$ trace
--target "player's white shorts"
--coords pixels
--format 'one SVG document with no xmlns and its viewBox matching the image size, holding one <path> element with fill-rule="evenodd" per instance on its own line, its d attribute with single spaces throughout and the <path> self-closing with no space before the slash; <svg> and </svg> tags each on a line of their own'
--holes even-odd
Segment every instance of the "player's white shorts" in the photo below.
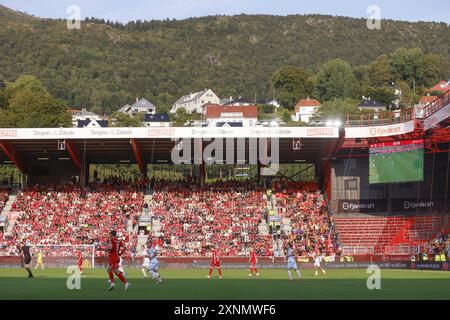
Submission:
<svg viewBox="0 0 450 320">
<path fill-rule="evenodd" d="M 287 267 L 288 270 L 293 269 L 298 269 L 297 264 L 295 260 L 295 258 L 291 257 L 292 258 L 288 258 L 288 262 Z"/>
<path fill-rule="evenodd" d="M 159 261 L 157 259 L 153 259 L 153 261 L 152 259 L 149 266 L 149 270 L 157 270 L 159 265 Z"/>
<path fill-rule="evenodd" d="M 321 267 L 321 266 L 320 262 L 314 262 L 314 267 Z"/>
</svg>

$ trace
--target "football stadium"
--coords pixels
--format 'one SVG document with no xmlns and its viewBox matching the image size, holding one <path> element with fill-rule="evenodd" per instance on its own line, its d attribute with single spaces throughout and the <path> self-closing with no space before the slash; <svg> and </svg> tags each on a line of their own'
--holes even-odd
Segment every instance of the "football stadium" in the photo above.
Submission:
<svg viewBox="0 0 450 320">
<path fill-rule="evenodd" d="M 362 19 L 315 15 L 276 16 L 252 15 L 191 17 L 184 19 L 119 22 L 94 18 L 46 19 L 0 6 L 0 301 L 31 300 L 143 300 L 211 301 L 354 300 L 450 300 L 450 80 L 450 75 L 449 26 L 445 23 L 384 20 L 380 30 Z M 322 35 L 323 25 L 335 27 Z"/>
<path fill-rule="evenodd" d="M 448 258 L 450 157 L 449 91 L 430 103 L 419 113 L 376 121 L 369 118 L 346 122 L 344 127 L 213 128 L 0 129 L 1 162 L 12 164 L 19 170 L 21 181 L 2 188 L 1 278 L 4 285 L 0 291 L 1 299 L 128 299 L 230 299 L 234 298 L 289 299 L 319 298 L 330 299 L 409 299 L 446 299 L 450 297 L 445 284 L 450 281 Z M 108 292 L 108 252 L 106 246 L 112 229 L 125 247 L 119 267 L 134 286 L 124 296 L 122 290 Z M 99 166 L 106 163 L 139 167 L 139 177 L 125 179 L 120 166 L 110 172 Z M 148 248 L 157 248 L 160 281 L 151 282 L 155 272 L 143 261 L 150 258 Z M 373 266 L 377 266 L 381 275 L 381 290 L 368 290 L 368 278 Z M 30 273 L 36 278 L 32 281 L 25 276 L 21 245 L 31 248 Z M 70 276 L 76 273 L 80 271 L 81 290 L 70 290 Z M 286 262 L 292 256 L 300 273 L 286 274 Z M 240 168 L 246 175 L 227 177 L 226 166 Z M 163 179 L 158 177 L 162 170 L 170 171 Z M 219 174 L 212 169 L 219 166 Z"/>
</svg>

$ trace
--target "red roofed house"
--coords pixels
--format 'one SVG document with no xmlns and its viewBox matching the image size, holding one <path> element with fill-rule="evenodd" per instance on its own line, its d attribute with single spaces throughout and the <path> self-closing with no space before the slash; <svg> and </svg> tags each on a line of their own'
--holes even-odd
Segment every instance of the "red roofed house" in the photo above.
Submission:
<svg viewBox="0 0 450 320">
<path fill-rule="evenodd" d="M 258 113 L 257 106 L 253 105 L 245 106 L 240 106 L 218 105 L 210 104 L 205 106 L 205 115 L 208 127 L 221 127 L 225 126 L 240 127 L 246 127 L 255 126 L 257 121 Z"/>
<path fill-rule="evenodd" d="M 416 116 L 421 117 L 423 116 L 423 108 L 432 102 L 438 97 L 436 96 L 426 95 L 428 96 L 422 96 L 419 101 L 419 103 L 415 105 L 415 112 Z"/>
<path fill-rule="evenodd" d="M 431 92 L 438 91 L 442 93 L 447 92 L 445 91 L 450 90 L 450 81 L 443 81 L 445 80 L 441 81 L 437 84 L 428 90 L 428 92 Z"/>
<path fill-rule="evenodd" d="M 308 97 L 307 99 L 303 99 L 299 101 L 295 107 L 295 120 L 297 121 L 301 121 L 307 123 L 309 123 L 310 119 L 320 106 L 321 105 L 319 101 L 315 99 L 311 99 Z"/>
<path fill-rule="evenodd" d="M 423 105 L 424 106 L 430 103 L 436 99 L 438 97 L 436 96 L 431 96 L 427 95 L 429 96 L 422 96 L 419 101 L 419 105 Z"/>
</svg>

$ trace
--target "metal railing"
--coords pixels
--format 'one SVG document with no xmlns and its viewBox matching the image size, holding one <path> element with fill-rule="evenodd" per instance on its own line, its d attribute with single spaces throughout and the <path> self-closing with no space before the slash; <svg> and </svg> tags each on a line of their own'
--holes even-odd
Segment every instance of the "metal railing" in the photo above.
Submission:
<svg viewBox="0 0 450 320">
<path fill-rule="evenodd" d="M 406 245 L 398 245 L 394 246 L 386 246 L 384 252 L 388 255 L 395 255 L 412 254 L 416 253 L 417 247 L 418 246 Z"/>
<path fill-rule="evenodd" d="M 343 246 L 342 249 L 343 254 L 346 255 L 359 255 L 374 254 L 375 250 L 374 246 Z"/>
<path fill-rule="evenodd" d="M 412 111 L 400 111 L 396 112 L 382 113 L 374 115 L 367 115 L 347 116 L 345 124 L 346 127 L 380 126 L 387 125 L 402 123 L 413 120 Z"/>
<path fill-rule="evenodd" d="M 424 107 L 420 110 L 416 110 L 415 115 L 416 118 L 423 118 L 423 119 L 427 118 L 445 106 L 449 104 L 450 104 L 450 89 L 429 103 Z"/>
</svg>

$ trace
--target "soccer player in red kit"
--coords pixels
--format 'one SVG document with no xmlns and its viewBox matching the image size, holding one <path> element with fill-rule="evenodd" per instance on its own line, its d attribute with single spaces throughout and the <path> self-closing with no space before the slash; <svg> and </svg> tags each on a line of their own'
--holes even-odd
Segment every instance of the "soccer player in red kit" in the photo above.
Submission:
<svg viewBox="0 0 450 320">
<path fill-rule="evenodd" d="M 77 264 L 81 275 L 82 271 L 83 273 L 82 266 L 82 253 L 80 249 L 78 252 L 78 255 Z"/>
<path fill-rule="evenodd" d="M 107 269 L 109 277 L 110 284 L 109 291 L 113 290 L 115 286 L 114 277 L 114 273 L 125 285 L 125 291 L 127 291 L 130 286 L 129 282 L 126 279 L 123 274 L 119 269 L 120 256 L 124 253 L 126 249 L 122 241 L 117 238 L 116 230 L 110 231 L 110 238 L 107 250 L 108 252 L 108 267 Z"/>
<path fill-rule="evenodd" d="M 257 277 L 258 275 L 259 277 L 259 273 L 256 267 L 257 262 L 257 258 L 255 250 L 252 247 L 251 251 L 251 255 L 249 260 L 250 266 L 250 271 L 249 276 L 253 276 L 253 272 L 255 272 Z"/>
<path fill-rule="evenodd" d="M 219 275 L 219 278 L 222 279 L 221 269 L 220 265 L 220 261 L 219 259 L 217 250 L 214 247 L 212 250 L 212 258 L 210 270 L 208 275 L 207 278 L 211 278 L 212 273 L 214 268 L 216 267 L 218 271 Z"/>
</svg>

